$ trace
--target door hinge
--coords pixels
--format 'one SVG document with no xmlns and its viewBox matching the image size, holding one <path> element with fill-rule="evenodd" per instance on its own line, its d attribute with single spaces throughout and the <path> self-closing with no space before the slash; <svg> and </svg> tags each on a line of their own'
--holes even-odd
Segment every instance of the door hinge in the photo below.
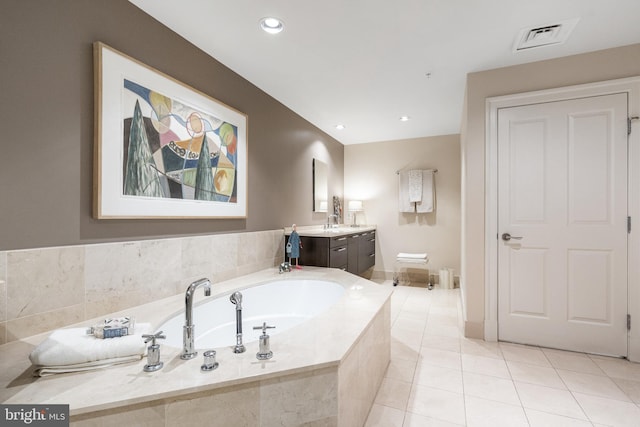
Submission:
<svg viewBox="0 0 640 427">
<path fill-rule="evenodd" d="M 629 235 L 631 232 L 631 218 L 629 215 L 627 218 L 627 231 Z"/>
<path fill-rule="evenodd" d="M 631 135 L 632 130 L 632 126 L 631 126 L 633 121 L 640 120 L 640 117 L 638 116 L 631 116 L 633 117 L 629 117 L 627 121 L 627 131 L 628 135 Z"/>
<path fill-rule="evenodd" d="M 631 328 L 631 315 L 629 314 L 627 314 L 627 330 L 630 330 Z"/>
</svg>

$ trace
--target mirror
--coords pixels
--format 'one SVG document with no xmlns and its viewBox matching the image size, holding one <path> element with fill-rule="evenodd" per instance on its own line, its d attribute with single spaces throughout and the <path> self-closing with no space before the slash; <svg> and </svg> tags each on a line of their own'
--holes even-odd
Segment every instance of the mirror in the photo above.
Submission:
<svg viewBox="0 0 640 427">
<path fill-rule="evenodd" d="M 312 167 L 313 173 L 313 212 L 328 212 L 328 168 L 325 163 L 314 158 Z"/>
</svg>

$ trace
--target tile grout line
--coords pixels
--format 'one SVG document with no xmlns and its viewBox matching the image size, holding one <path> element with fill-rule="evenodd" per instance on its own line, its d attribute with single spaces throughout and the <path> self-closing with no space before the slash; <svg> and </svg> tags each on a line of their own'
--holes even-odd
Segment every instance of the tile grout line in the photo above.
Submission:
<svg viewBox="0 0 640 427">
<path fill-rule="evenodd" d="M 412 325 L 412 320 L 416 320 L 416 309 L 425 304 L 427 312 L 421 326 L 417 329 L 422 331 L 421 335 L 416 334 L 416 338 L 420 335 L 420 341 L 417 360 L 410 360 L 414 368 L 410 383 L 410 391 L 409 397 L 411 397 L 411 391 L 418 386 L 416 379 L 418 374 L 419 362 L 423 361 L 423 349 L 428 348 L 441 351 L 447 350 L 452 352 L 450 344 L 453 345 L 453 342 L 441 345 L 437 344 L 442 340 L 426 338 L 430 335 L 437 337 L 450 337 L 449 330 L 438 332 L 439 321 L 443 321 L 443 326 L 449 326 L 449 318 L 451 317 L 447 311 L 453 300 L 445 297 L 445 295 L 429 294 L 429 298 L 422 302 L 418 301 L 414 304 L 410 301 L 417 296 L 424 298 L 422 294 L 412 291 L 408 292 L 402 292 L 401 303 L 398 303 L 396 315 L 394 318 L 394 324 L 399 319 L 404 318 L 409 320 L 409 331 L 417 326 L 417 322 Z M 576 418 L 572 416 L 547 411 L 543 409 L 529 409 L 547 414 L 551 416 L 562 417 L 594 425 L 594 422 L 577 399 L 574 391 L 569 389 L 569 386 L 564 378 L 560 374 L 560 368 L 555 366 L 551 359 L 550 355 L 542 347 L 536 346 L 527 346 L 542 352 L 544 362 L 550 366 L 565 388 L 577 404 L 585 418 Z M 463 338 L 460 327 L 460 309 L 458 306 L 456 312 L 457 320 L 457 332 L 456 337 L 458 345 L 456 346 L 459 359 L 459 367 L 461 371 L 462 381 L 462 401 L 464 413 L 464 422 L 466 426 L 469 422 L 467 411 L 467 397 L 465 383 L 465 375 L 470 373 L 465 371 L 462 358 L 463 354 Z M 514 388 L 521 408 L 524 413 L 527 425 L 532 425 L 532 420 L 527 412 L 512 374 L 512 369 L 507 362 L 503 346 L 498 344 L 497 348 L 496 359 L 502 361 L 507 369 L 509 376 L 509 380 Z M 628 398 L 631 403 L 640 409 L 640 404 L 636 403 L 627 392 L 624 391 L 614 378 L 610 376 L 608 372 L 618 372 L 618 366 L 614 365 L 606 372 L 597 361 L 591 358 L 589 354 L 581 353 L 586 355 L 594 364 L 603 375 L 615 384 L 615 389 L 619 391 Z M 408 412 L 409 406 L 409 399 L 408 398 L 401 418 L 399 413 L 395 419 L 402 422 L 401 427 L 409 427 L 408 421 L 412 419 L 412 413 Z M 587 371 L 580 370 L 564 369 L 564 370 L 578 374 L 590 374 L 596 376 L 600 376 Z M 615 401 L 625 402 L 617 399 L 584 393 L 593 397 Z M 514 362 L 518 361 L 525 364 L 539 367 L 542 365 L 528 363 L 526 357 L 524 362 L 516 359 Z M 426 417 L 430 419 L 438 419 L 418 413 L 414 417 Z M 532 384 L 541 387 L 548 387 L 552 389 L 557 388 L 542 384 Z M 431 324 L 435 329 L 431 330 L 429 324 L 435 320 L 436 324 Z M 394 292 L 395 296 L 399 296 L 400 292 Z M 442 309 L 434 312 L 434 308 Z M 431 344 L 427 344 L 427 340 L 431 341 Z M 479 353 L 477 356 L 483 357 Z M 525 381 L 524 384 L 530 384 Z M 406 304 L 406 311 L 404 308 Z M 475 353 L 468 353 L 472 355 Z"/>
<path fill-rule="evenodd" d="M 462 383 L 463 403 L 465 420 L 465 426 L 467 426 L 469 422 L 468 418 L 467 403 L 467 395 L 465 392 L 465 372 L 463 363 L 462 358 L 462 345 L 459 338 L 460 362 L 461 375 Z M 462 318 L 461 314 L 461 306 L 459 302 L 457 303 L 458 325 L 460 324 L 460 319 Z"/>
</svg>

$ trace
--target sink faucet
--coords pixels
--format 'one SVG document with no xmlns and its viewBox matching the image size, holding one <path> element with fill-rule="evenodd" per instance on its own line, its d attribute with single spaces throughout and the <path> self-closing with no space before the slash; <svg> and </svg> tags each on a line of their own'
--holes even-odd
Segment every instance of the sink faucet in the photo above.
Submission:
<svg viewBox="0 0 640 427">
<path fill-rule="evenodd" d="M 211 282 L 205 277 L 190 284 L 187 289 L 185 296 L 185 316 L 186 320 L 183 329 L 183 351 L 181 355 L 181 359 L 186 360 L 194 358 L 197 354 L 194 348 L 194 326 L 192 317 L 193 307 L 193 294 L 198 287 L 203 286 L 204 290 L 205 296 L 210 296 L 211 292 Z"/>
<path fill-rule="evenodd" d="M 337 225 L 338 215 L 334 214 L 330 214 L 332 215 L 328 215 L 327 220 L 326 229 L 330 228 L 330 219 L 333 218 L 334 220 L 334 225 Z"/>
</svg>

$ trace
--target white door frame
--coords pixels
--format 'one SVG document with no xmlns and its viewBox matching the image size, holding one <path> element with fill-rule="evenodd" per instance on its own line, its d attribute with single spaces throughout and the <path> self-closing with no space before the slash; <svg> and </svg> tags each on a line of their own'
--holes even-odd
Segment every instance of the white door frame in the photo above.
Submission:
<svg viewBox="0 0 640 427">
<path fill-rule="evenodd" d="M 497 122 L 499 109 L 518 106 L 617 93 L 627 93 L 629 97 L 629 117 L 640 116 L 640 77 L 629 78 L 504 96 L 487 98 L 486 102 L 485 149 L 485 307 L 484 336 L 486 341 L 497 341 L 498 333 L 498 194 Z M 629 235 L 628 244 L 628 260 L 637 260 L 628 262 L 628 311 L 632 319 L 631 330 L 629 334 L 628 359 L 640 362 L 640 123 L 636 120 L 632 126 L 632 132 L 629 139 L 628 159 L 629 163 L 628 184 L 628 215 L 632 217 L 632 231 Z"/>
</svg>

